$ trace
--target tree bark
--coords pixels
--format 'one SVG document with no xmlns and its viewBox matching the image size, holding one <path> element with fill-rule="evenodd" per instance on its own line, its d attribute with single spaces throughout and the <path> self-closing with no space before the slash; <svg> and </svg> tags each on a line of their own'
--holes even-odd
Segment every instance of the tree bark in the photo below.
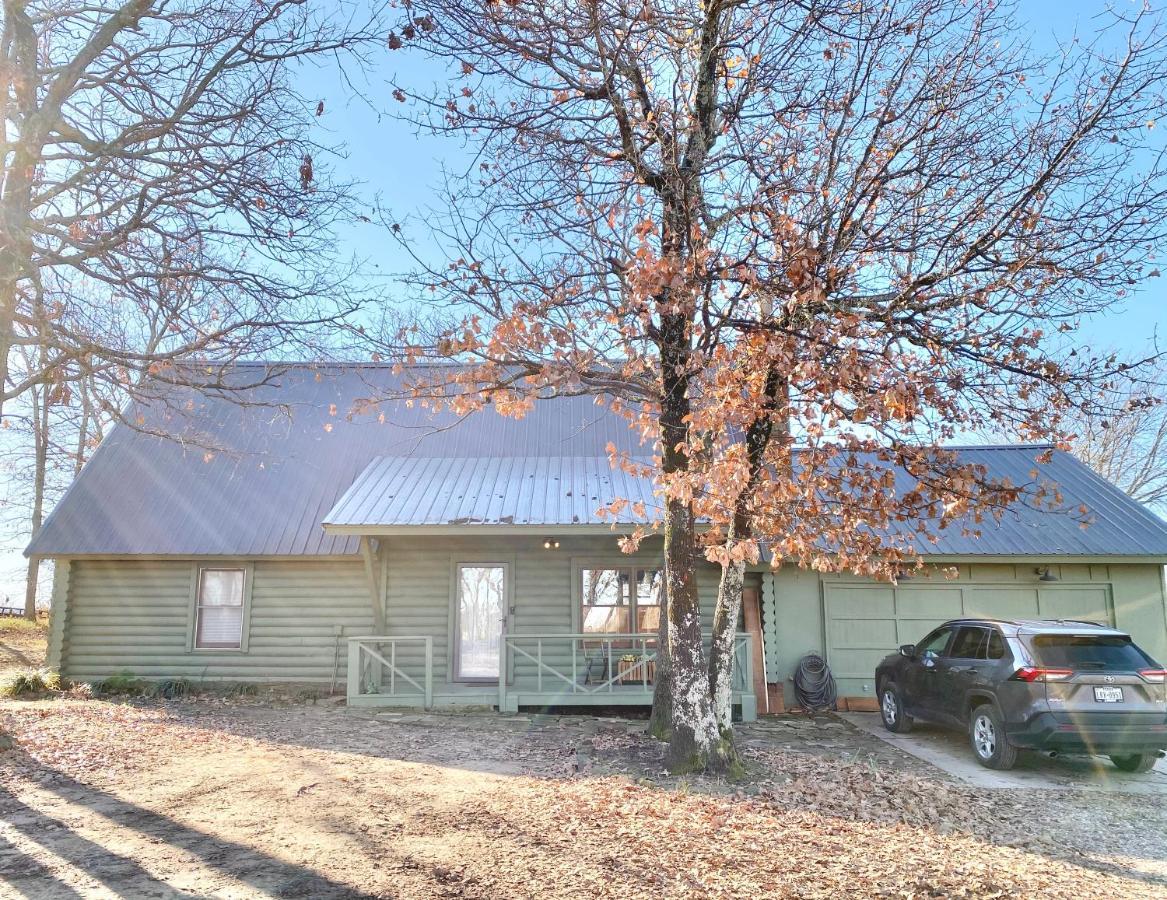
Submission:
<svg viewBox="0 0 1167 900">
<path fill-rule="evenodd" d="M 672 727 L 672 693 L 671 664 L 668 645 L 669 639 L 668 591 L 667 586 L 661 599 L 660 621 L 658 625 L 657 652 L 655 663 L 653 704 L 648 729 L 648 733 L 659 740 L 666 741 L 670 739 Z M 666 586 L 669 578 L 667 559 L 665 569 Z"/>
<path fill-rule="evenodd" d="M 745 560 L 732 560 L 723 564 L 715 610 L 709 668 L 709 677 L 716 721 L 728 749 L 732 753 L 732 688 L 736 627 L 741 614 L 744 586 Z M 771 365 L 767 370 L 764 391 L 763 414 L 751 422 L 746 434 L 748 469 L 747 479 L 736 499 L 734 519 L 727 533 L 727 547 L 751 537 L 750 508 L 752 496 L 764 469 L 776 426 L 784 439 L 789 433 L 786 410 L 789 403 L 789 381 Z M 791 473 L 788 456 L 782 461 L 788 477 Z"/>
<path fill-rule="evenodd" d="M 664 539 L 672 724 L 666 761 L 671 771 L 680 772 L 724 769 L 728 764 L 714 716 L 702 641 L 700 607 L 694 567 L 695 521 L 692 505 L 671 496 L 666 501 Z M 687 444 L 690 409 L 689 382 L 689 320 L 683 312 L 663 313 L 660 343 L 663 396 L 661 404 L 662 469 L 666 475 L 688 470 L 689 462 L 684 449 Z"/>
<path fill-rule="evenodd" d="M 709 677 L 715 718 L 720 734 L 727 743 L 732 742 L 732 684 L 735 659 L 736 625 L 741 613 L 744 583 L 745 561 L 733 561 L 723 565 L 714 616 L 709 665 Z"/>
<path fill-rule="evenodd" d="M 42 524 L 48 461 L 50 415 L 49 385 L 42 385 L 30 391 L 34 437 L 34 471 L 33 502 L 31 512 L 31 532 L 34 537 Z M 40 560 L 31 556 L 27 566 L 24 612 L 25 619 L 35 622 Z"/>
</svg>

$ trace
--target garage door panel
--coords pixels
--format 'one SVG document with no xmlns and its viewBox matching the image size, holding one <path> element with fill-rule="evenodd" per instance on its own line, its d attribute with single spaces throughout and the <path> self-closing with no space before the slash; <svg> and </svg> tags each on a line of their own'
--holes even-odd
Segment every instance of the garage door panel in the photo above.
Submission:
<svg viewBox="0 0 1167 900">
<path fill-rule="evenodd" d="M 879 585 L 865 586 L 861 585 L 831 586 L 831 608 L 833 617 L 841 619 L 848 618 L 873 618 L 894 617 L 895 613 L 894 591 L 890 586 Z"/>
<path fill-rule="evenodd" d="M 969 588 L 964 591 L 964 616 L 1006 618 L 1034 618 L 1039 616 L 1037 589 L 1031 588 L 1009 588 L 1003 586 L 999 588 Z"/>
<path fill-rule="evenodd" d="M 833 619 L 832 624 L 832 634 L 834 646 L 841 649 L 885 648 L 897 640 L 896 623 L 894 619 L 853 619 Z"/>
<path fill-rule="evenodd" d="M 885 585 L 824 584 L 824 594 L 827 620 L 828 660 L 844 694 L 857 692 L 867 685 L 877 664 L 901 644 L 916 643 L 945 621 L 963 616 L 997 618 L 1068 618 L 1112 622 L 1109 585 L 1060 584 L 1046 585 L 967 583 L 956 585 L 904 585 L 894 589 Z M 850 687 L 844 691 L 844 679 L 862 679 Z"/>
<path fill-rule="evenodd" d="M 1111 622 L 1107 591 L 1101 588 L 1089 587 L 1078 588 L 1060 587 L 1039 590 L 1040 615 L 1045 618 L 1082 619 L 1107 623 Z"/>
<path fill-rule="evenodd" d="M 938 588 L 921 586 L 921 587 L 901 587 L 896 593 L 896 609 L 899 619 L 933 619 L 939 616 L 943 620 L 962 616 L 962 594 L 960 588 Z"/>
<path fill-rule="evenodd" d="M 891 651 L 884 649 L 851 650 L 841 649 L 832 652 L 831 664 L 832 674 L 837 678 L 870 678 L 878 665 Z"/>
</svg>

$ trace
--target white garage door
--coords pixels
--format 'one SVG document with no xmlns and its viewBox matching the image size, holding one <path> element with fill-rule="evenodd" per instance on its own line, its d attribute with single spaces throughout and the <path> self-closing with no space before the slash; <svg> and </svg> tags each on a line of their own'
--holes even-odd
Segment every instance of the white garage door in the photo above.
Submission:
<svg viewBox="0 0 1167 900">
<path fill-rule="evenodd" d="M 1022 618 L 1080 619 L 1114 624 L 1109 585 L 1019 585 L 1010 583 L 904 584 L 897 587 L 882 584 L 826 583 L 824 589 L 828 661 L 844 696 L 859 696 L 872 690 L 870 683 L 877 663 L 900 645 L 919 641 L 932 629 L 948 619 L 969 616 L 1009 619 Z"/>
</svg>

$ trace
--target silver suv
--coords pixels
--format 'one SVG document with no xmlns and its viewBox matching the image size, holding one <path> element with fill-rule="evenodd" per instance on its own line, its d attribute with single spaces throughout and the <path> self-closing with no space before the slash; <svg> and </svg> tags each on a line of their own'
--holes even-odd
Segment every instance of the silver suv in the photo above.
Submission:
<svg viewBox="0 0 1167 900">
<path fill-rule="evenodd" d="M 960 619 L 945 623 L 914 645 L 905 645 L 878 665 L 875 676 L 883 724 L 890 732 L 909 732 L 915 717 L 967 730 L 974 755 L 985 767 L 1011 769 L 1020 749 L 1043 751 L 1051 756 L 1062 752 L 1108 755 L 1117 767 L 1128 772 L 1148 772 L 1167 747 L 1167 672 L 1123 632 L 1091 622 L 1080 621 Z"/>
</svg>

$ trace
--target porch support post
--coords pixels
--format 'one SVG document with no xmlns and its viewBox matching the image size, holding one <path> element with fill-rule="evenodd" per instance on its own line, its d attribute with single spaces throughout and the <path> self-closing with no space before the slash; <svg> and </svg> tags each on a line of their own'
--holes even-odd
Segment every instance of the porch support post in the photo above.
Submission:
<svg viewBox="0 0 1167 900">
<path fill-rule="evenodd" d="M 743 590 L 743 614 L 745 630 L 751 637 L 751 649 L 747 655 L 752 669 L 752 680 L 745 682 L 752 685 L 757 704 L 762 712 L 771 713 L 766 680 L 766 670 L 759 593 L 757 587 L 748 587 Z"/>
<path fill-rule="evenodd" d="M 375 634 L 382 637 L 385 633 L 385 616 L 378 575 L 378 551 L 373 546 L 371 539 L 366 536 L 361 536 L 359 543 L 360 549 L 364 564 L 367 585 L 370 596 L 373 616 Z"/>
</svg>

